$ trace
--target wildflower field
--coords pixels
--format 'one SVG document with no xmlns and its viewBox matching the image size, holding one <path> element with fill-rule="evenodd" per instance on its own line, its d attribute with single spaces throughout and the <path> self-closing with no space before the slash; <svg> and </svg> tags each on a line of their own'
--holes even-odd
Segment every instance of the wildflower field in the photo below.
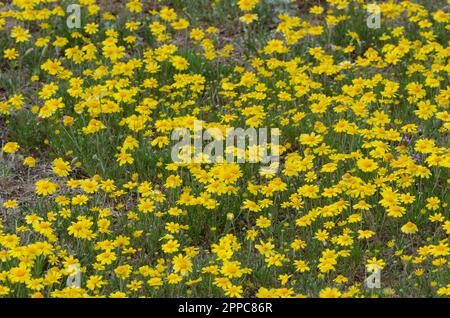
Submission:
<svg viewBox="0 0 450 318">
<path fill-rule="evenodd" d="M 450 297 L 450 112 L 450 1 L 278 0 L 0 0 L 0 297 Z M 273 138 L 265 145 L 228 146 L 213 160 L 206 152 L 194 153 L 194 147 L 183 147 L 181 153 L 188 161 L 174 161 L 174 131 L 190 132 L 188 141 L 208 143 L 202 131 L 213 131 L 209 139 L 222 144 L 229 128 L 254 129 L 268 128 Z M 263 161 L 262 148 L 276 154 L 272 162 Z M 230 153 L 236 160 L 224 160 Z"/>
</svg>

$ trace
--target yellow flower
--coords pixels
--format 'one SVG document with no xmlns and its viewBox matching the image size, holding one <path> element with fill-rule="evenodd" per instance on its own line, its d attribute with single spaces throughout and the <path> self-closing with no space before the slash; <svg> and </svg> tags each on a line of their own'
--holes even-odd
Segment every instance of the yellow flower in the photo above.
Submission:
<svg viewBox="0 0 450 318">
<path fill-rule="evenodd" d="M 91 290 L 97 289 L 102 287 L 102 286 L 106 284 L 106 283 L 102 278 L 100 275 L 91 275 L 87 281 L 86 283 L 86 287 Z"/>
<path fill-rule="evenodd" d="M 319 6 L 314 6 L 312 7 L 311 7 L 309 11 L 310 13 L 318 15 L 323 13 L 324 9 L 323 7 Z"/>
<path fill-rule="evenodd" d="M 34 167 L 35 167 L 36 163 L 36 159 L 30 156 L 26 157 L 23 161 L 24 164 L 31 168 Z"/>
<path fill-rule="evenodd" d="M 263 216 L 260 216 L 256 221 L 256 225 L 261 228 L 267 228 L 271 226 L 271 220 Z"/>
<path fill-rule="evenodd" d="M 186 256 L 181 255 L 183 254 L 179 254 L 173 258 L 172 262 L 175 273 L 179 273 L 183 276 L 187 275 L 188 273 L 192 271 L 192 261 Z"/>
<path fill-rule="evenodd" d="M 7 201 L 3 203 L 3 207 L 10 209 L 13 209 L 17 207 L 18 205 L 16 200 L 7 200 Z"/>
<path fill-rule="evenodd" d="M 254 21 L 258 20 L 258 15 L 256 14 L 247 13 L 239 18 L 239 20 L 245 23 L 245 24 L 249 24 L 253 22 Z"/>
<path fill-rule="evenodd" d="M 23 267 L 14 267 L 9 270 L 9 278 L 11 282 L 16 283 L 24 283 L 28 281 L 31 276 L 31 274 L 27 268 Z"/>
<path fill-rule="evenodd" d="M 168 254 L 172 253 L 177 252 L 180 245 L 177 240 L 169 240 L 168 242 L 162 245 L 162 249 L 164 253 L 168 253 Z"/>
<path fill-rule="evenodd" d="M 362 158 L 357 161 L 357 165 L 360 170 L 364 172 L 370 172 L 378 168 L 378 164 L 376 162 L 371 159 L 366 158 Z"/>
<path fill-rule="evenodd" d="M 164 285 L 163 284 L 163 280 L 159 277 L 154 277 L 150 279 L 146 282 L 151 286 L 156 287 Z"/>
<path fill-rule="evenodd" d="M 162 19 L 166 21 L 172 21 L 176 19 L 177 18 L 177 14 L 176 14 L 174 9 L 164 6 L 160 11 L 159 13 L 161 18 Z"/>
<path fill-rule="evenodd" d="M 133 268 L 129 265 L 123 265 L 116 267 L 114 270 L 115 274 L 121 279 L 125 279 L 128 278 L 131 273 L 132 269 Z"/>
<path fill-rule="evenodd" d="M 320 291 L 320 295 L 319 293 L 320 298 L 339 298 L 341 295 L 340 291 L 336 288 L 332 288 L 328 287 Z"/>
<path fill-rule="evenodd" d="M 413 223 L 412 222 L 408 222 L 401 227 L 401 231 L 406 234 L 413 234 L 417 232 L 418 231 L 418 227 Z"/>
<path fill-rule="evenodd" d="M 68 176 L 71 170 L 70 165 L 70 163 L 65 161 L 61 158 L 58 158 L 53 161 L 53 172 L 54 172 L 59 176 L 61 177 Z"/>
<path fill-rule="evenodd" d="M 42 195 L 45 196 L 50 195 L 56 192 L 58 187 L 57 184 L 52 182 L 47 179 L 43 179 L 45 180 L 40 180 L 35 183 L 35 190 L 38 195 Z"/>
<path fill-rule="evenodd" d="M 20 26 L 16 26 L 12 29 L 11 33 L 11 37 L 14 38 L 17 43 L 25 42 L 31 37 L 28 30 L 23 28 Z"/>
<path fill-rule="evenodd" d="M 17 50 L 14 48 L 10 49 L 5 49 L 3 54 L 4 58 L 11 60 L 14 60 L 19 56 Z"/>
<path fill-rule="evenodd" d="M 3 147 L 3 151 L 6 153 L 13 153 L 17 152 L 17 151 L 20 147 L 18 143 L 16 142 L 7 142 Z"/>
<path fill-rule="evenodd" d="M 244 11 L 250 11 L 254 9 L 259 2 L 261 0 L 238 0 L 237 5 L 238 3 L 239 8 Z"/>
</svg>

